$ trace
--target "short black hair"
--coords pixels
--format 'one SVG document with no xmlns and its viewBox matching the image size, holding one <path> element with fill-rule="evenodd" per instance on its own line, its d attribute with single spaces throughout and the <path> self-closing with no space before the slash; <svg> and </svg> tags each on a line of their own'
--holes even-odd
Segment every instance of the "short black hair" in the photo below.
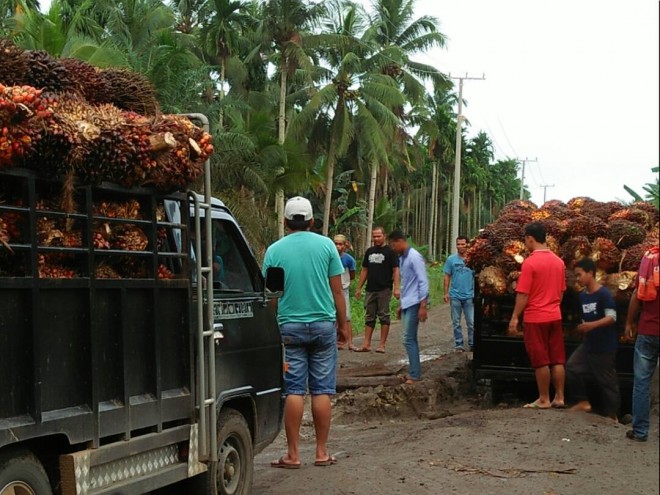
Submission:
<svg viewBox="0 0 660 495">
<path fill-rule="evenodd" d="M 458 235 L 456 239 L 456 241 L 461 240 L 465 240 L 467 244 L 468 242 L 469 244 L 469 238 L 467 236 L 463 235 Z"/>
<path fill-rule="evenodd" d="M 311 220 L 304 220 L 304 215 L 296 215 L 293 220 L 285 219 L 285 223 L 288 228 L 293 231 L 305 231 L 310 230 L 311 226 L 310 227 Z"/>
<path fill-rule="evenodd" d="M 595 275 L 597 267 L 595 262 L 590 258 L 586 257 L 579 260 L 575 263 L 574 268 L 581 268 L 585 272 L 590 272 Z"/>
<path fill-rule="evenodd" d="M 377 227 L 373 227 L 372 232 L 372 233 L 376 231 L 381 231 L 384 236 L 386 232 L 384 228 L 385 227 L 379 226 L 375 226 Z"/>
<path fill-rule="evenodd" d="M 399 229 L 395 229 L 389 234 L 388 239 L 391 241 L 402 240 L 406 240 L 407 238 L 403 231 Z"/>
<path fill-rule="evenodd" d="M 533 237 L 536 242 L 542 243 L 546 243 L 546 230 L 544 225 L 540 222 L 533 222 L 526 225 L 524 229 L 524 235 L 525 237 L 529 236 Z"/>
</svg>

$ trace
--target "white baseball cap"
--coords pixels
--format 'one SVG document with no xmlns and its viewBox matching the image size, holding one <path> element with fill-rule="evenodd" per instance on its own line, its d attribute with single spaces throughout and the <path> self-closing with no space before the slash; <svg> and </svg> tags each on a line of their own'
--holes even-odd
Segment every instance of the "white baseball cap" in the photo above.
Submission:
<svg viewBox="0 0 660 495">
<path fill-rule="evenodd" d="M 295 216 L 302 216 L 305 221 L 311 220 L 313 217 L 313 210 L 310 201 L 305 198 L 298 196 L 289 199 L 286 204 L 284 214 L 285 218 L 289 220 L 293 220 Z"/>
</svg>

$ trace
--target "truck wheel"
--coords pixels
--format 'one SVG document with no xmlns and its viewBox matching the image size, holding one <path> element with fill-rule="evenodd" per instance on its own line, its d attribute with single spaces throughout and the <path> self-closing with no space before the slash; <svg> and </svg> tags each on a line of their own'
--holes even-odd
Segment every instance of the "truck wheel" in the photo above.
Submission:
<svg viewBox="0 0 660 495">
<path fill-rule="evenodd" d="M 19 451 L 8 452 L 0 455 L 0 495 L 52 495 L 52 490 L 47 476 L 43 467 L 37 458 L 27 450 L 17 450 Z"/>
<path fill-rule="evenodd" d="M 218 423 L 218 463 L 216 484 L 219 495 L 246 495 L 250 493 L 253 477 L 253 448 L 251 434 L 245 418 L 237 411 L 232 409 L 225 409 L 220 412 Z"/>
</svg>

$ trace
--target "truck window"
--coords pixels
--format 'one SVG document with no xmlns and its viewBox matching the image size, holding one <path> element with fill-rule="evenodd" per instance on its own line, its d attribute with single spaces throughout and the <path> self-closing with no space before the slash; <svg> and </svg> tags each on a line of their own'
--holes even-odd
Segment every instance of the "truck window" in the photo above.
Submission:
<svg viewBox="0 0 660 495">
<path fill-rule="evenodd" d="M 248 255 L 242 239 L 236 227 L 231 222 L 220 220 L 213 220 L 213 227 L 212 234 L 214 282 L 219 284 L 220 288 L 239 290 L 246 292 L 252 292 L 256 290 L 251 276 L 247 266 L 246 256 Z"/>
</svg>

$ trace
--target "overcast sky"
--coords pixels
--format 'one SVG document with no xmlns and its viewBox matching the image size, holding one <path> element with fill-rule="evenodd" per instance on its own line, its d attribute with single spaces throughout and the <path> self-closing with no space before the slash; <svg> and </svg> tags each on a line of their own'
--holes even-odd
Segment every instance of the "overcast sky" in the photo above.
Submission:
<svg viewBox="0 0 660 495">
<path fill-rule="evenodd" d="M 417 15 L 432 15 L 439 19 L 439 30 L 448 37 L 447 47 L 416 58 L 453 75 L 487 76 L 485 81 L 465 81 L 464 98 L 469 102 L 463 113 L 471 123 L 470 135 L 484 129 L 493 140 L 497 157 L 537 158 L 539 162 L 526 165 L 525 181 L 536 203 L 543 203 L 543 184 L 555 185 L 547 190 L 547 199 L 567 200 L 576 196 L 590 196 L 597 200 L 632 199 L 622 187 L 626 184 L 641 193 L 643 184 L 656 180 L 651 168 L 659 164 L 659 97 L 658 2 L 654 0 L 622 0 L 606 2 L 591 0 L 555 0 L 551 2 L 524 0 L 416 0 Z M 368 5 L 371 0 L 359 0 Z"/>
<path fill-rule="evenodd" d="M 659 164 L 659 33 L 658 0 L 556 0 L 549 2 L 534 0 L 416 0 L 416 15 L 434 15 L 439 21 L 439 30 L 448 37 L 447 47 L 415 58 L 453 75 L 487 76 L 485 81 L 465 81 L 463 98 L 469 102 L 463 113 L 470 122 L 469 135 L 484 129 L 493 140 L 497 158 L 537 158 L 539 162 L 526 165 L 525 181 L 536 203 L 543 203 L 544 185 L 554 185 L 546 189 L 547 199 L 567 200 L 576 196 L 589 196 L 602 201 L 631 198 L 623 188 L 624 183 L 641 193 L 643 184 L 656 180 L 651 168 Z M 368 6 L 371 0 L 356 0 Z M 42 0 L 42 6 L 50 5 L 50 0 Z"/>
</svg>

